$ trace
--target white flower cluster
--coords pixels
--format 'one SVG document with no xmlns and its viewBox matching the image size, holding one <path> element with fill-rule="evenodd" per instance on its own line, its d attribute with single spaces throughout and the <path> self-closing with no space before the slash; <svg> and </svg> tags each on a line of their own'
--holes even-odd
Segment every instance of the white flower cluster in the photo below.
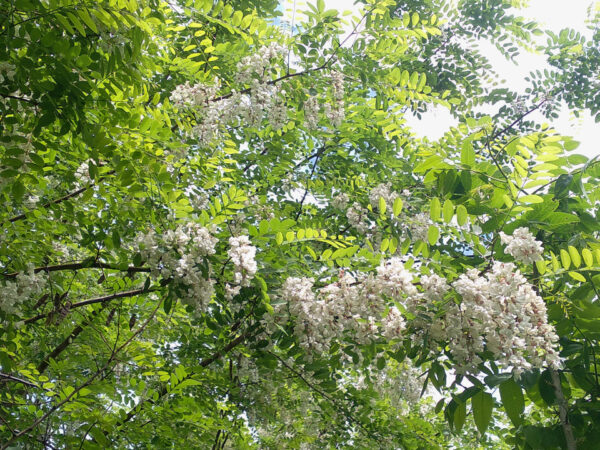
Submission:
<svg viewBox="0 0 600 450">
<path fill-rule="evenodd" d="M 244 95 L 240 92 L 232 91 L 229 97 L 218 100 L 217 94 L 220 87 L 220 80 L 216 79 L 213 84 L 200 83 L 192 86 L 188 82 L 175 88 L 170 97 L 174 104 L 181 107 L 192 107 L 198 109 L 199 119 L 193 130 L 193 135 L 198 138 L 200 144 L 206 146 L 221 135 L 221 128 L 223 124 L 233 124 L 240 121 L 249 126 L 258 126 L 266 115 L 273 129 L 280 129 L 287 121 L 287 109 L 284 99 L 285 92 L 269 83 L 270 79 L 269 67 L 274 59 L 281 58 L 284 48 L 276 44 L 268 46 L 260 48 L 255 54 L 243 58 L 238 64 L 237 69 L 236 82 L 245 85 L 250 85 L 250 95 Z"/>
<path fill-rule="evenodd" d="M 420 240 L 427 243 L 428 237 L 428 231 L 429 227 L 432 223 L 427 213 L 422 212 L 417 214 L 409 219 L 408 225 L 413 241 Z"/>
<path fill-rule="evenodd" d="M 501 242 L 507 245 L 506 252 L 512 256 L 518 261 L 527 264 L 533 263 L 541 259 L 544 250 L 540 241 L 536 240 L 530 231 L 524 227 L 520 227 L 515 230 L 511 237 L 500 231 Z"/>
<path fill-rule="evenodd" d="M 436 275 L 422 276 L 420 282 L 422 290 L 418 291 L 411 274 L 404 266 L 399 258 L 392 258 L 381 263 L 375 275 L 362 275 L 357 278 L 342 273 L 337 282 L 325 286 L 317 293 L 313 292 L 313 280 L 308 278 L 287 278 L 280 296 L 288 302 L 290 315 L 295 319 L 295 332 L 302 346 L 310 352 L 327 352 L 333 340 L 339 340 L 349 335 L 358 342 L 368 342 L 379 337 L 392 341 L 405 338 L 406 323 L 401 311 L 394 306 L 388 307 L 389 299 L 403 305 L 412 317 L 410 323 L 412 336 L 427 336 L 430 341 L 449 347 L 457 366 L 458 373 L 477 372 L 477 367 L 482 361 L 480 354 L 486 350 L 492 353 L 499 366 L 512 370 L 517 375 L 532 368 L 558 367 L 560 359 L 555 347 L 558 339 L 554 330 L 548 323 L 545 303 L 514 265 L 496 262 L 485 276 L 473 269 L 462 275 L 451 285 L 462 298 L 460 305 L 450 301 L 447 307 L 442 301 L 451 288 L 443 277 Z M 446 308 L 445 313 L 440 317 L 440 307 Z"/>
<path fill-rule="evenodd" d="M 350 199 L 349 198 L 348 194 L 342 192 L 333 197 L 331 203 L 332 206 L 337 209 L 342 210 L 346 209 L 347 206 Z"/>
<path fill-rule="evenodd" d="M 84 186 L 90 183 L 91 179 L 89 173 L 89 166 L 90 160 L 84 162 L 79 166 L 74 175 L 76 179 L 79 186 Z"/>
<path fill-rule="evenodd" d="M 314 96 L 310 96 L 304 103 L 304 118 L 306 125 L 307 129 L 313 130 L 317 128 L 319 121 L 319 117 L 320 107 L 318 98 Z"/>
<path fill-rule="evenodd" d="M 352 206 L 347 210 L 346 215 L 349 222 L 357 231 L 361 233 L 365 233 L 368 229 L 369 225 L 367 221 L 367 210 L 358 203 L 354 202 Z"/>
<path fill-rule="evenodd" d="M 391 340 L 400 338 L 405 328 L 405 321 L 399 310 L 393 305 L 390 309 L 381 294 L 384 293 L 394 299 L 400 300 L 405 296 L 416 292 L 416 288 L 410 283 L 410 275 L 397 257 L 382 263 L 376 276 L 363 276 L 359 280 L 347 274 L 341 274 L 338 281 L 322 288 L 317 296 L 312 290 L 314 279 L 290 277 L 286 280 L 282 289 L 281 296 L 289 302 L 289 312 L 295 319 L 295 334 L 301 339 L 301 346 L 312 352 L 321 353 L 327 351 L 332 341 L 340 339 L 348 332 L 359 342 L 370 341 L 382 335 Z M 395 280 L 399 283 L 392 286 Z"/>
<path fill-rule="evenodd" d="M 20 272 L 14 280 L 8 280 L 3 288 L 3 292 L 0 298 L 0 309 L 7 314 L 18 314 L 20 305 L 33 296 L 38 295 L 42 292 L 47 281 L 47 276 L 44 272 L 35 273 L 33 266 L 29 266 L 26 272 Z"/>
<path fill-rule="evenodd" d="M 273 68 L 276 61 L 283 57 L 286 48 L 274 43 L 260 48 L 254 54 L 244 57 L 237 65 L 236 83 L 243 87 L 240 91 L 232 90 L 230 94 L 219 99 L 217 95 L 221 84 L 217 78 L 212 84 L 202 83 L 192 85 L 188 82 L 175 88 L 170 97 L 172 103 L 180 107 L 192 107 L 198 110 L 198 121 L 192 132 L 202 145 L 207 145 L 219 137 L 223 125 L 240 123 L 252 127 L 258 127 L 266 116 L 271 127 L 277 131 L 288 123 L 288 110 L 285 99 L 286 91 L 272 83 Z M 332 105 L 326 104 L 324 108 L 325 115 L 334 126 L 339 126 L 344 119 L 344 92 L 342 75 L 338 72 L 334 72 L 330 75 L 334 100 Z M 305 104 L 305 115 L 308 129 L 314 129 L 318 125 L 320 108 L 318 98 L 310 97 Z"/>
<path fill-rule="evenodd" d="M 246 56 L 238 63 L 237 67 L 236 82 L 243 84 L 250 84 L 257 78 L 264 82 L 268 82 L 270 75 L 268 70 L 273 60 L 279 59 L 285 54 L 286 48 L 276 43 L 271 43 L 270 45 L 259 48 L 257 52 L 251 55 Z"/>
<path fill-rule="evenodd" d="M 386 204 L 387 210 L 391 212 L 393 207 L 394 202 L 399 195 L 391 189 L 391 183 L 381 183 L 372 189 L 369 194 L 369 198 L 371 205 L 375 208 L 379 208 L 379 199 L 383 198 Z"/>
<path fill-rule="evenodd" d="M 186 224 L 178 226 L 176 230 L 170 230 L 160 236 L 152 230 L 148 233 L 139 235 L 136 239 L 136 244 L 144 260 L 151 268 L 153 276 L 161 276 L 165 278 L 173 277 L 176 286 L 182 294 L 182 301 L 194 307 L 197 312 L 203 312 L 214 294 L 213 280 L 203 275 L 202 267 L 204 266 L 209 273 L 211 268 L 205 260 L 206 257 L 215 253 L 215 247 L 218 241 L 207 229 L 197 224 L 191 222 Z"/>
<path fill-rule="evenodd" d="M 173 104 L 182 107 L 205 107 L 209 106 L 211 102 L 216 95 L 220 87 L 219 83 L 212 85 L 208 85 L 204 83 L 198 83 L 192 86 L 189 81 L 184 84 L 177 86 L 171 94 L 170 99 Z"/>
<path fill-rule="evenodd" d="M 234 265 L 234 282 L 242 286 L 250 286 L 250 282 L 256 273 L 257 269 L 257 265 L 255 260 L 256 248 L 251 245 L 249 238 L 245 234 L 237 237 L 231 237 L 229 240 L 230 248 L 228 251 L 228 255 L 231 259 Z"/>
<path fill-rule="evenodd" d="M 344 99 L 344 89 L 343 74 L 338 71 L 334 71 L 330 74 L 332 90 L 333 102 L 332 104 L 326 103 L 324 106 L 325 115 L 334 127 L 339 127 L 345 118 Z"/>
<path fill-rule="evenodd" d="M 434 324 L 438 338 L 449 340 L 451 352 L 457 363 L 459 373 L 474 371 L 482 359 L 477 355 L 485 350 L 492 352 L 499 365 L 508 368 L 512 367 L 514 373 L 518 375 L 526 370 L 547 366 L 558 368 L 560 359 L 555 348 L 558 338 L 553 329 L 547 322 L 547 309 L 543 300 L 512 263 L 495 262 L 490 272 L 483 276 L 475 269 L 470 270 L 453 283 L 453 287 L 462 298 L 461 304 L 457 305 L 452 303 L 442 323 Z"/>
</svg>

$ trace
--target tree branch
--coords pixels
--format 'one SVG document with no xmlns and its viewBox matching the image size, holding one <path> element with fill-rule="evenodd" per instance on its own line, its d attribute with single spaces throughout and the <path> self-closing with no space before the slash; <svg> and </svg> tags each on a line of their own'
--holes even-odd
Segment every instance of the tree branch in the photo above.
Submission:
<svg viewBox="0 0 600 450">
<path fill-rule="evenodd" d="M 204 368 L 210 365 L 217 360 L 228 353 L 242 342 L 250 333 L 246 332 L 241 334 L 224 347 L 216 352 L 212 355 L 201 362 L 200 366 Z M 114 428 L 118 428 L 133 419 L 141 409 L 145 403 L 150 403 L 152 404 L 156 402 L 151 399 L 147 398 L 145 399 L 141 399 L 127 414 L 122 420 L 118 422 Z M 158 400 L 169 393 L 165 384 L 158 392 Z M 180 381 L 183 381 L 197 374 L 193 371 Z M 103 435 L 108 436 L 109 434 L 106 430 Z"/>
<path fill-rule="evenodd" d="M 91 183 L 64 196 L 49 202 L 48 202 L 40 207 L 46 209 L 53 205 L 59 204 L 71 198 L 75 197 L 79 195 L 98 183 L 104 180 L 106 176 L 114 174 L 116 170 L 111 170 L 103 176 L 99 178 L 97 183 Z M 12 223 L 26 218 L 27 213 L 23 213 L 3 221 L 2 224 L 7 222 Z"/>
<path fill-rule="evenodd" d="M 147 273 L 151 272 L 151 269 L 146 267 L 139 267 L 131 266 L 124 268 L 115 265 L 94 261 L 92 262 L 86 261 L 70 263 L 38 267 L 33 269 L 34 273 L 45 272 L 53 272 L 71 270 L 81 270 L 90 268 L 94 268 L 127 272 L 132 273 Z M 15 272 L 2 275 L 7 278 L 14 278 L 18 276 L 19 272 Z"/>
<path fill-rule="evenodd" d="M 323 146 L 316 154 L 313 166 L 311 170 L 310 174 L 308 178 L 307 185 L 300 203 L 299 209 L 294 220 L 297 221 L 302 213 L 304 201 L 305 201 L 309 191 L 308 184 L 314 175 L 320 158 L 324 152 L 327 147 Z"/>
<path fill-rule="evenodd" d="M 568 450 L 576 450 L 577 447 L 572 428 L 568 418 L 568 405 L 563 393 L 561 385 L 559 373 L 555 370 L 550 370 L 550 374 L 557 399 L 559 407 L 559 417 L 565 438 L 566 444 Z"/>
<path fill-rule="evenodd" d="M 160 290 L 158 287 L 154 288 L 150 288 L 146 289 L 142 287 L 134 290 L 121 292 L 105 296 L 90 299 L 75 303 L 70 306 L 69 310 L 97 303 L 103 303 L 108 302 L 115 299 L 122 298 L 131 297 L 137 295 L 153 292 Z M 25 320 L 23 324 L 27 324 L 35 322 L 44 318 L 51 314 L 51 313 L 44 313 Z"/>
<path fill-rule="evenodd" d="M 109 305 L 105 302 L 99 309 L 92 312 L 89 317 L 76 327 L 72 331 L 53 351 L 46 356 L 38 366 L 37 369 L 41 375 L 45 371 L 49 364 L 51 359 L 56 359 L 75 339 L 94 318 Z"/>
<path fill-rule="evenodd" d="M 35 383 L 7 374 L 3 373 L 0 372 L 0 378 L 7 381 L 11 381 L 23 384 L 27 386 L 32 387 L 39 388 L 40 386 Z"/>
</svg>

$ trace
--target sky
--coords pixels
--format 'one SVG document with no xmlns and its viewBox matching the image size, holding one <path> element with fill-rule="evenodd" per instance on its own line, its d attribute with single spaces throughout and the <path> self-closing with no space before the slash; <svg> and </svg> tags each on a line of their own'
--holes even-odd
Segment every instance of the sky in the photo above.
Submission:
<svg viewBox="0 0 600 450">
<path fill-rule="evenodd" d="M 548 29 L 556 33 L 567 27 L 574 29 L 589 37 L 590 33 L 586 29 L 585 22 L 589 6 L 600 2 L 589 0 L 528 0 L 529 7 L 519 10 L 517 14 L 540 23 L 543 29 Z M 516 65 L 504 58 L 490 42 L 479 47 L 487 54 L 493 67 L 513 90 L 523 91 L 527 85 L 524 78 L 533 70 L 548 68 L 544 56 L 523 52 L 517 60 Z M 558 118 L 549 124 L 561 134 L 571 136 L 581 144 L 576 152 L 586 155 L 589 159 L 600 154 L 600 145 L 596 144 L 600 131 L 600 127 L 589 114 L 584 114 L 577 118 L 564 106 Z M 456 125 L 456 120 L 443 108 L 438 108 L 425 114 L 421 119 L 409 118 L 408 122 L 417 136 L 425 136 L 434 140 L 438 139 L 452 126 Z M 357 13 L 358 9 L 351 0 L 325 0 L 326 8 Z M 304 9 L 306 2 L 302 0 L 286 0 L 289 9 L 296 2 L 296 10 Z M 542 123 L 548 121 L 540 115 L 532 114 L 532 118 Z M 542 42 L 547 38 L 541 36 Z"/>
</svg>

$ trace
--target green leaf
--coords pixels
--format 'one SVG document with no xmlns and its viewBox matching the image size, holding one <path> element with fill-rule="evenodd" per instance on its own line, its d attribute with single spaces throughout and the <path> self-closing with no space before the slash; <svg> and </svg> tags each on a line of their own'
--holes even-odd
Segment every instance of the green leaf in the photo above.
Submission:
<svg viewBox="0 0 600 450">
<path fill-rule="evenodd" d="M 524 411 L 524 396 L 520 386 L 519 386 L 512 378 L 500 384 L 499 389 L 503 406 L 507 414 L 514 425 L 517 426 L 521 424 L 523 420 L 521 415 Z"/>
<path fill-rule="evenodd" d="M 411 18 L 412 26 L 415 27 L 419 22 L 419 18 L 420 20 L 419 14 L 415 12 L 416 13 L 413 13 Z"/>
<path fill-rule="evenodd" d="M 428 231 L 428 240 L 430 245 L 434 245 L 437 241 L 439 237 L 439 232 L 438 228 L 434 225 L 430 225 Z"/>
<path fill-rule="evenodd" d="M 457 405 L 453 415 L 453 422 L 454 428 L 456 432 L 460 432 L 465 422 L 466 418 L 466 402 L 461 402 L 456 404 Z"/>
<path fill-rule="evenodd" d="M 581 257 L 578 251 L 575 247 L 571 246 L 568 246 L 568 251 L 571 258 L 571 261 L 576 268 L 580 267 L 581 263 Z"/>
<path fill-rule="evenodd" d="M 461 164 L 468 167 L 472 167 L 475 162 L 475 153 L 472 142 L 469 140 L 464 140 L 461 149 Z"/>
<path fill-rule="evenodd" d="M 560 251 L 560 257 L 562 264 L 563 268 L 567 270 L 570 267 L 571 261 L 569 254 L 566 250 L 562 249 Z"/>
<path fill-rule="evenodd" d="M 74 14 L 70 12 L 66 13 L 70 21 L 81 35 L 85 37 L 86 37 L 86 34 L 84 26 Z"/>
<path fill-rule="evenodd" d="M 449 223 L 450 223 L 454 214 L 454 206 L 451 200 L 447 199 L 446 199 L 443 205 L 443 214 L 444 222 Z"/>
<path fill-rule="evenodd" d="M 457 222 L 460 226 L 464 226 L 467 222 L 468 218 L 468 213 L 466 207 L 462 205 L 458 205 L 456 211 L 457 218 Z"/>
<path fill-rule="evenodd" d="M 86 9 L 83 8 L 78 10 L 78 14 L 79 16 L 83 21 L 94 33 L 98 33 L 98 29 L 95 23 L 91 17 L 90 16 Z"/>
<path fill-rule="evenodd" d="M 552 381 L 550 371 L 546 369 L 541 375 L 539 379 L 538 384 L 539 392 L 542 398 L 547 405 L 551 406 L 556 403 L 556 393 Z"/>
<path fill-rule="evenodd" d="M 430 216 L 433 221 L 436 221 L 440 219 L 441 209 L 441 205 L 440 200 L 436 197 L 435 197 L 431 200 L 430 207 Z"/>
<path fill-rule="evenodd" d="M 387 208 L 385 200 L 381 197 L 379 199 L 378 205 L 380 214 L 383 215 L 385 214 Z"/>
<path fill-rule="evenodd" d="M 584 261 L 587 267 L 592 267 L 594 264 L 593 255 L 591 251 L 587 248 L 584 248 L 581 253 Z"/>
<path fill-rule="evenodd" d="M 587 281 L 585 277 L 579 273 L 574 271 L 569 271 L 568 273 L 574 280 L 585 283 Z"/>
<path fill-rule="evenodd" d="M 420 164 L 416 166 L 412 171 L 416 173 L 421 173 L 426 171 L 432 168 L 435 168 L 440 166 L 443 160 L 442 156 L 434 155 L 427 158 Z"/>
<path fill-rule="evenodd" d="M 543 198 L 537 195 L 526 195 L 518 198 L 519 202 L 523 203 L 532 204 L 542 203 L 545 202 Z"/>
<path fill-rule="evenodd" d="M 478 430 L 482 434 L 484 434 L 491 420 L 494 403 L 493 399 L 491 395 L 482 391 L 480 391 L 471 398 L 474 420 Z"/>
<path fill-rule="evenodd" d="M 399 217 L 402 210 L 403 204 L 401 197 L 397 197 L 394 201 L 393 206 L 393 213 L 395 217 Z"/>
<path fill-rule="evenodd" d="M 402 21 L 403 19 L 403 25 L 405 28 L 409 26 L 410 24 L 411 19 L 409 14 L 407 13 L 406 12 L 403 16 Z"/>
</svg>

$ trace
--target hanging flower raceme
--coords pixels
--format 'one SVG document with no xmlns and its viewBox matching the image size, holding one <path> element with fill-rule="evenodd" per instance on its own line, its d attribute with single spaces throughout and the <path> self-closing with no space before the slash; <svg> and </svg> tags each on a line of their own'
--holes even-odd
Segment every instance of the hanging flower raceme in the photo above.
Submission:
<svg viewBox="0 0 600 450">
<path fill-rule="evenodd" d="M 302 346 L 312 353 L 326 352 L 333 341 L 350 335 L 357 343 L 367 343 L 382 337 L 390 341 L 405 339 L 406 321 L 399 308 L 390 305 L 390 300 L 402 305 L 410 314 L 411 336 L 425 336 L 442 346 L 448 345 L 460 373 L 477 372 L 483 351 L 492 352 L 499 366 L 512 370 L 517 375 L 532 368 L 558 367 L 560 359 L 556 350 L 557 336 L 547 321 L 547 310 L 544 302 L 513 264 L 495 263 L 485 277 L 474 268 L 462 275 L 451 285 L 462 298 L 461 304 L 451 302 L 439 309 L 451 286 L 439 275 L 421 276 L 421 291 L 413 281 L 413 276 L 404 266 L 398 257 L 381 262 L 375 275 L 360 275 L 355 278 L 343 273 L 338 280 L 313 293 L 313 280 L 308 278 L 287 278 L 280 295 L 288 301 L 290 315 L 294 318 L 295 332 Z"/>
<path fill-rule="evenodd" d="M 533 368 L 540 368 L 547 366 L 557 368 L 560 362 L 556 347 L 558 338 L 553 328 L 547 323 L 547 310 L 544 302 L 513 264 L 496 262 L 485 276 L 473 268 L 452 284 L 456 291 L 462 298 L 460 305 L 452 304 L 441 322 L 437 324 L 438 332 L 436 338 L 450 341 L 450 350 L 457 363 L 459 374 L 476 370 L 476 366 L 482 362 L 479 354 L 485 350 L 491 352 L 500 367 L 511 368 L 516 375 Z"/>
<path fill-rule="evenodd" d="M 256 248 L 252 246 L 248 237 L 248 236 L 243 235 L 236 237 L 231 237 L 229 240 L 230 248 L 228 251 L 228 255 L 231 259 L 234 265 L 234 282 L 242 286 L 250 286 L 250 282 L 256 273 L 257 269 L 257 265 L 255 260 Z"/>
<path fill-rule="evenodd" d="M 191 134 L 198 139 L 200 145 L 207 145 L 221 136 L 223 126 L 239 124 L 249 127 L 259 127 L 266 117 L 273 130 L 279 130 L 288 123 L 288 106 L 286 100 L 287 93 L 280 83 L 273 83 L 272 77 L 276 70 L 277 64 L 284 56 L 285 48 L 275 43 L 259 48 L 254 54 L 244 57 L 236 66 L 235 82 L 240 86 L 220 98 L 218 94 L 221 84 L 219 78 L 192 85 L 188 82 L 177 86 L 171 93 L 170 101 L 179 108 L 196 110 L 196 123 Z M 324 105 L 323 110 L 325 116 L 333 126 L 339 126 L 344 119 L 344 95 L 343 78 L 340 72 L 331 71 L 330 78 L 333 101 Z M 308 129 L 316 129 L 319 122 L 320 103 L 317 97 L 309 97 L 304 106 L 304 114 Z"/>
<path fill-rule="evenodd" d="M 285 299 L 289 301 L 289 311 L 291 316 L 295 317 L 295 332 L 301 341 L 301 345 L 309 351 L 318 353 L 326 351 L 334 339 L 341 339 L 345 333 L 350 333 L 357 342 L 368 342 L 383 334 L 389 340 L 401 337 L 401 333 L 405 328 L 405 322 L 397 307 L 388 307 L 388 303 L 382 294 L 399 301 L 406 296 L 416 294 L 416 288 L 410 283 L 411 277 L 398 258 L 393 258 L 379 266 L 376 276 L 364 275 L 355 278 L 346 273 L 341 274 L 337 282 L 332 283 L 322 288 L 317 296 L 312 290 L 314 280 L 307 278 L 288 278 L 284 284 L 281 295 Z"/>
<path fill-rule="evenodd" d="M 0 296 L 0 309 L 7 314 L 18 314 L 22 304 L 33 297 L 41 294 L 47 281 L 47 274 L 43 272 L 36 273 L 33 266 L 29 266 L 25 272 L 19 272 L 13 280 L 7 280 L 2 288 L 2 293 Z"/>
<path fill-rule="evenodd" d="M 542 243 L 536 240 L 530 231 L 527 228 L 521 227 L 515 230 L 511 237 L 500 231 L 501 242 L 507 245 L 506 252 L 512 256 L 518 261 L 527 264 L 534 263 L 542 258 L 543 250 Z"/>
<path fill-rule="evenodd" d="M 173 278 L 176 291 L 181 297 L 183 302 L 192 306 L 199 313 L 203 312 L 214 294 L 214 281 L 210 277 L 210 265 L 206 259 L 206 257 L 214 254 L 218 239 L 211 235 L 209 230 L 195 223 L 191 222 L 179 226 L 174 230 L 169 230 L 162 235 L 158 235 L 154 230 L 136 237 L 136 245 L 143 259 L 150 268 L 154 277 Z"/>
</svg>

